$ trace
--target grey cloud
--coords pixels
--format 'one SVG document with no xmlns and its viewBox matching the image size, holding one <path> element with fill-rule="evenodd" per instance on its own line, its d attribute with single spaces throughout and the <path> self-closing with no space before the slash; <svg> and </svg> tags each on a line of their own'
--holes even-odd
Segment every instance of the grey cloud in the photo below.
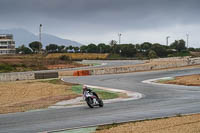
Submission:
<svg viewBox="0 0 200 133">
<path fill-rule="evenodd" d="M 143 29 L 152 29 L 157 28 L 168 27 L 179 24 L 188 25 L 199 24 L 200 19 L 199 15 L 200 11 L 200 0 L 0 0 L 0 14 L 1 18 L 3 18 L 0 22 L 0 26 L 8 25 L 15 25 L 19 27 L 23 27 L 33 29 L 37 24 L 42 23 L 53 31 L 59 30 L 59 32 L 83 33 L 96 31 L 98 34 L 102 33 L 122 31 Z"/>
</svg>

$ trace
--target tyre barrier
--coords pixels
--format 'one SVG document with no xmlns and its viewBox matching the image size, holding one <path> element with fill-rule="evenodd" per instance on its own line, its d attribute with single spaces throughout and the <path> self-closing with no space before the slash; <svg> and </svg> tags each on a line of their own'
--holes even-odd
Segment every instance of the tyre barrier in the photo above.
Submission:
<svg viewBox="0 0 200 133">
<path fill-rule="evenodd" d="M 90 75 L 90 71 L 88 70 L 80 70 L 78 71 L 74 71 L 73 76 L 86 76 Z"/>
<path fill-rule="evenodd" d="M 43 79 L 54 78 L 58 78 L 58 72 L 45 72 L 41 73 L 43 72 L 37 72 L 39 73 L 35 73 L 35 79 Z"/>
</svg>

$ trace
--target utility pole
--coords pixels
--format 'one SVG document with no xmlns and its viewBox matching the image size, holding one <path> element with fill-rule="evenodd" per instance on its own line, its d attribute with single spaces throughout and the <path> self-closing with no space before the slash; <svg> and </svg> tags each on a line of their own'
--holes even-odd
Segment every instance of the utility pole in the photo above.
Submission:
<svg viewBox="0 0 200 133">
<path fill-rule="evenodd" d="M 121 44 L 121 38 L 122 34 L 120 33 L 118 34 L 119 38 L 119 44 Z"/>
<path fill-rule="evenodd" d="M 186 34 L 187 40 L 187 49 L 189 46 L 189 34 Z"/>
<path fill-rule="evenodd" d="M 166 44 L 168 47 L 168 41 L 170 37 L 171 36 L 167 36 L 166 39 Z"/>
<path fill-rule="evenodd" d="M 39 40 L 41 44 L 42 42 L 42 24 L 40 24 L 39 29 Z"/>
</svg>

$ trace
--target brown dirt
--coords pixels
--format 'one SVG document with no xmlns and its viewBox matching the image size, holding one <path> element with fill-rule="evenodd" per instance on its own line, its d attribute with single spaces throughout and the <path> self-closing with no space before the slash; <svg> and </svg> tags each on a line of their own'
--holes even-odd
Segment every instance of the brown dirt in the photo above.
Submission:
<svg viewBox="0 0 200 133">
<path fill-rule="evenodd" d="M 109 55 L 108 53 L 103 54 L 97 53 L 51 53 L 53 54 L 49 54 L 45 57 L 48 58 L 58 58 L 63 55 L 65 55 L 69 57 L 74 60 L 81 60 L 86 59 L 90 60 L 99 59 L 107 59 Z"/>
<path fill-rule="evenodd" d="M 164 81 L 161 83 L 170 84 L 185 85 L 188 86 L 200 86 L 200 74 L 196 74 L 194 75 L 189 75 L 176 77 L 174 80 Z"/>
<path fill-rule="evenodd" d="M 17 81 L 13 82 L 0 82 L 0 114 L 7 113 L 17 112 L 21 112 L 35 109 L 46 108 L 51 105 L 52 105 L 59 101 L 71 99 L 77 97 L 78 95 L 71 91 L 70 87 L 71 89 L 72 84 L 68 84 L 60 82 L 55 84 L 56 83 L 52 83 L 45 81 Z"/>
<path fill-rule="evenodd" d="M 69 64 L 58 64 L 52 65 L 48 65 L 47 68 L 51 70 L 54 69 L 59 69 L 70 68 L 81 67 L 86 66 L 88 65 L 84 65 L 76 63 L 73 63 Z"/>
<path fill-rule="evenodd" d="M 126 123 L 112 126 L 106 125 L 108 126 L 100 126 L 99 129 L 101 130 L 98 130 L 94 133 L 199 133 L 200 131 L 200 114 L 196 114 L 196 115 L 183 116 L 179 117 L 163 118 L 165 119 L 150 120 L 138 122 L 134 122 Z"/>
<path fill-rule="evenodd" d="M 81 64 L 70 61 L 65 61 L 61 60 L 58 58 L 46 58 L 46 56 L 44 55 L 38 54 L 34 54 L 32 55 L 15 55 L 17 56 L 6 55 L 0 56 L 0 65 L 4 64 L 12 66 L 14 69 L 10 71 L 12 72 L 27 71 L 36 70 L 40 70 L 55 69 L 70 68 L 86 66 L 86 65 Z M 2 72 L 4 72 L 3 69 Z"/>
</svg>

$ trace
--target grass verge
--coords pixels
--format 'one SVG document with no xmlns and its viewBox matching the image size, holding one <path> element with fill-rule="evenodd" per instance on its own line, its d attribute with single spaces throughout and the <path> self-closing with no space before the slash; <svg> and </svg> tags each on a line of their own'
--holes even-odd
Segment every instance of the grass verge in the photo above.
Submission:
<svg viewBox="0 0 200 133">
<path fill-rule="evenodd" d="M 120 95 L 121 94 L 112 92 L 99 89 L 91 88 L 92 90 L 98 94 L 98 96 L 104 100 L 108 99 L 112 99 L 120 97 Z M 77 86 L 72 86 L 72 91 L 73 91 L 77 94 L 82 94 L 82 85 L 75 85 Z"/>
<path fill-rule="evenodd" d="M 194 86 L 200 86 L 200 74 L 193 74 L 195 75 L 191 75 L 179 76 L 172 79 L 166 80 L 160 80 L 156 82 L 167 84 L 174 84 L 179 85 Z"/>
<path fill-rule="evenodd" d="M 176 78 L 167 78 L 165 79 L 161 79 L 154 82 L 158 83 L 164 83 L 168 81 L 174 80 Z"/>
</svg>

